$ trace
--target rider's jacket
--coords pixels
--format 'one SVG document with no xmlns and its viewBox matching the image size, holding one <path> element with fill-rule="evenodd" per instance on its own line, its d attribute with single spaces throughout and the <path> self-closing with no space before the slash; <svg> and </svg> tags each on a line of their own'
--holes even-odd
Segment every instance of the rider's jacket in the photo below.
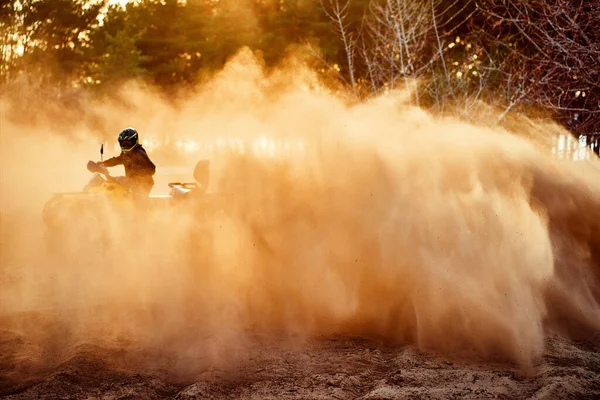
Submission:
<svg viewBox="0 0 600 400">
<path fill-rule="evenodd" d="M 128 152 L 123 152 L 118 156 L 109 159 L 103 162 L 103 166 L 110 167 L 120 165 L 124 166 L 126 176 L 139 183 L 144 184 L 152 184 L 153 186 L 154 181 L 152 177 L 155 174 L 156 168 L 154 164 L 150 159 L 141 144 L 138 144 L 134 149 Z"/>
</svg>

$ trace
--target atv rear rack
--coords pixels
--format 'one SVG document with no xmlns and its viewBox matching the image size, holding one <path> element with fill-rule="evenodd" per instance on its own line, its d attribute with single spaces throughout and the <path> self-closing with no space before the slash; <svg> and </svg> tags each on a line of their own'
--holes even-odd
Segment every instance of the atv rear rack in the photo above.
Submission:
<svg viewBox="0 0 600 400">
<path fill-rule="evenodd" d="M 178 186 L 181 187 L 188 189 L 189 188 L 195 188 L 199 186 L 197 183 L 193 182 L 171 182 L 167 184 L 171 188 Z"/>
</svg>

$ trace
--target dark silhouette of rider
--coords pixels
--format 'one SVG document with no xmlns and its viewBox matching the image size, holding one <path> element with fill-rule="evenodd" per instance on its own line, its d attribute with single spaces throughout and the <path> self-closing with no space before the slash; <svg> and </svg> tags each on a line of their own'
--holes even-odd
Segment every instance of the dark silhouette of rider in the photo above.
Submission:
<svg viewBox="0 0 600 400">
<path fill-rule="evenodd" d="M 124 165 L 126 178 L 124 182 L 131 190 L 135 197 L 148 197 L 154 185 L 153 175 L 155 174 L 156 168 L 143 147 L 139 142 L 139 136 L 137 131 L 130 127 L 120 132 L 118 136 L 118 140 L 121 150 L 120 155 L 99 163 L 106 167 L 112 167 L 118 165 Z"/>
</svg>

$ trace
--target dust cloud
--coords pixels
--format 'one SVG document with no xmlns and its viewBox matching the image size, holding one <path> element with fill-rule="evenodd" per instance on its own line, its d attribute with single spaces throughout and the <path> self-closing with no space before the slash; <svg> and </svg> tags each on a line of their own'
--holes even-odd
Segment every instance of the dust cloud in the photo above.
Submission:
<svg viewBox="0 0 600 400">
<path fill-rule="evenodd" d="M 87 100 L 80 116 L 58 129 L 40 106 L 36 125 L 22 123 L 11 107 L 11 98 L 2 99 L 0 162 L 1 186 L 0 327 L 26 333 L 36 345 L 33 357 L 43 364 L 60 363 L 79 344 L 97 342 L 117 348 L 125 345 L 148 350 L 152 355 L 135 361 L 152 368 L 166 359 L 182 371 L 201 364 L 227 363 L 248 346 L 250 334 L 277 332 L 301 344 L 303 338 L 334 334 L 366 336 L 448 354 L 508 360 L 528 369 L 542 352 L 545 332 L 554 331 L 573 339 L 600 332 L 600 171 L 597 160 L 574 163 L 554 159 L 548 145 L 548 132 L 562 132 L 555 124 L 516 117 L 503 128 L 484 126 L 495 114 L 483 107 L 478 124 L 436 117 L 405 103 L 403 93 L 380 97 L 358 104 L 319 81 L 317 75 L 293 60 L 275 71 L 266 72 L 252 54 L 243 50 L 217 75 L 179 103 L 168 103 L 150 89 L 134 84 L 121 89 L 127 104 Z M 98 142 L 110 140 L 125 126 L 136 126 L 144 140 L 145 131 L 213 143 L 230 138 L 249 144 L 242 153 L 234 150 L 203 154 L 212 160 L 211 190 L 221 195 L 223 212 L 207 220 L 195 208 L 171 207 L 147 215 L 134 212 L 125 221 L 110 215 L 60 240 L 63 252 L 52 251 L 52 234 L 42 225 L 41 212 L 52 192 L 81 190 L 91 175 L 85 168 L 88 159 L 98 160 Z M 253 152 L 277 147 L 284 142 L 273 154 Z M 153 192 L 166 193 L 168 189 L 162 182 Z M 98 234 L 109 226 L 108 240 Z M 287 147 L 298 150 L 281 157 Z M 199 229 L 211 239 L 200 240 Z M 163 158 L 165 165 L 177 161 Z"/>
</svg>

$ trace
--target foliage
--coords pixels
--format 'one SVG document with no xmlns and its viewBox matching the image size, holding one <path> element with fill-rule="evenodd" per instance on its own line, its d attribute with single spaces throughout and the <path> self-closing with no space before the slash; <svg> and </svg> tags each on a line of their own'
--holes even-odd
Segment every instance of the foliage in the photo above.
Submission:
<svg viewBox="0 0 600 400">
<path fill-rule="evenodd" d="M 334 73 L 353 90 L 358 99 L 397 88 L 414 88 L 415 78 L 419 85 L 414 92 L 415 103 L 441 113 L 446 112 L 450 103 L 462 115 L 474 113 L 480 100 L 501 105 L 506 113 L 515 108 L 534 109 L 556 118 L 576 134 L 600 132 L 599 78 L 600 74 L 600 3 L 587 1 L 513 0 L 199 0 L 141 0 L 122 6 L 106 6 L 103 0 L 11 0 L 0 3 L 0 86 L 25 76 L 61 89 L 91 86 L 105 90 L 131 79 L 140 79 L 169 92 L 193 86 L 205 76 L 217 71 L 242 47 L 247 46 L 262 56 L 266 66 L 278 65 L 290 47 L 307 44 L 327 74 Z"/>
</svg>

